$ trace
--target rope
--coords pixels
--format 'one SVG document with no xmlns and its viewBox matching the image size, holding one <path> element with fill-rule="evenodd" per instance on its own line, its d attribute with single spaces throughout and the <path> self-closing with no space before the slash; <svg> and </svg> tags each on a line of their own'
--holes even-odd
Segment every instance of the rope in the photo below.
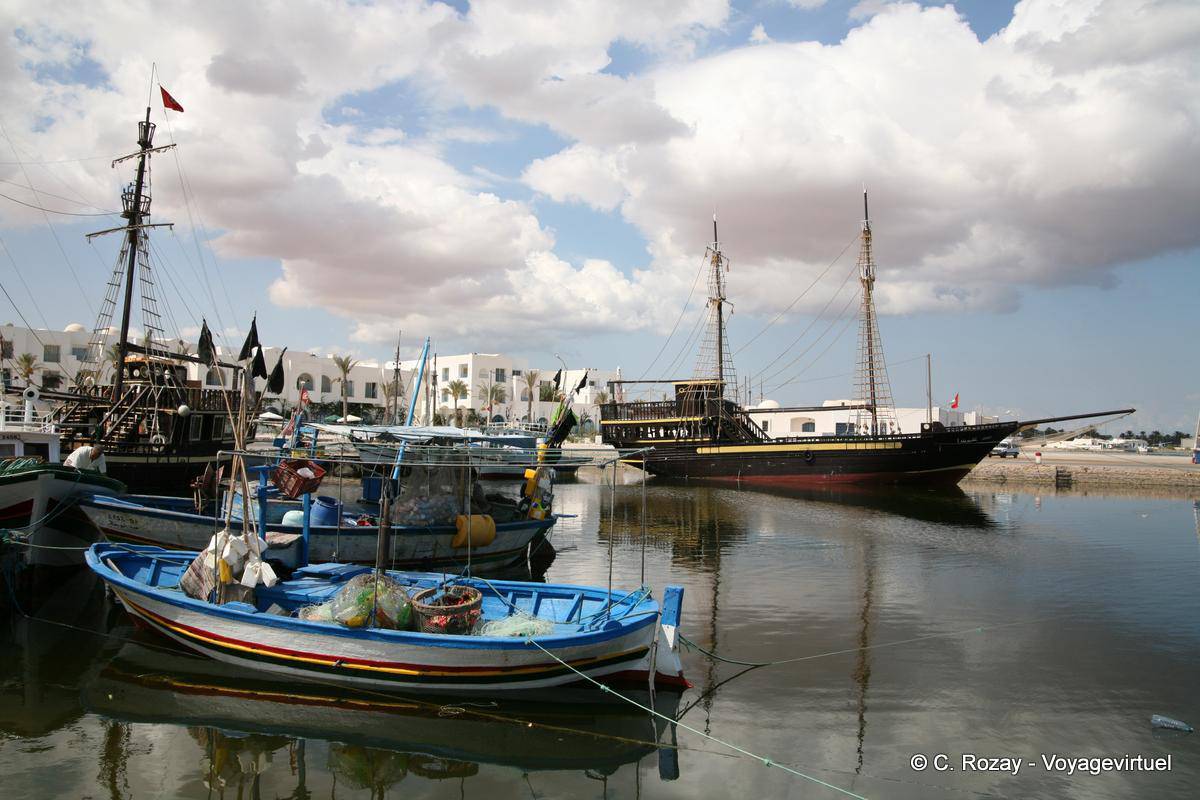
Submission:
<svg viewBox="0 0 1200 800">
<path fill-rule="evenodd" d="M 1080 616 L 1083 612 L 1076 612 L 1067 614 L 1028 620 L 1017 621 L 946 632 L 928 634 L 901 640 L 838 650 L 766 662 L 750 662 L 731 659 L 704 649 L 681 634 L 676 633 L 685 644 L 716 660 L 727 663 L 755 668 L 781 665 L 819 659 L 839 655 L 850 654 L 920 642 L 932 639 L 953 637 L 973 633 L 980 633 L 1010 627 L 1037 624 Z"/>
<path fill-rule="evenodd" d="M 560 664 L 614 697 L 625 701 L 642 710 L 693 733 L 761 762 L 765 766 L 776 767 L 794 775 L 858 800 L 867 800 L 867 798 L 789 767 L 770 758 L 753 753 L 745 749 L 671 718 L 620 693 L 569 664 L 531 638 L 525 640 L 548 655 Z"/>
</svg>

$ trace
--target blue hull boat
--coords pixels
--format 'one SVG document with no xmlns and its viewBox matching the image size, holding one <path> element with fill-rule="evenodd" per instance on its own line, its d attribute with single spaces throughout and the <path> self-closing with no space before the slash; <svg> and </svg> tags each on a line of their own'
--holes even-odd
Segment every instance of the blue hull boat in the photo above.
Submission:
<svg viewBox="0 0 1200 800">
<path fill-rule="evenodd" d="M 661 606 L 646 589 L 611 592 L 595 587 L 457 578 L 452 583 L 473 588 L 482 595 L 482 623 L 507 619 L 515 614 L 535 618 L 548 633 L 531 637 L 463 635 L 344 626 L 338 623 L 298 618 L 299 610 L 329 601 L 354 577 L 372 572 L 371 568 L 344 564 L 318 564 L 296 570 L 288 580 L 254 590 L 253 601 L 216 604 L 190 597 L 180 589 L 181 578 L 198 553 L 153 547 L 100 543 L 86 551 L 87 563 L 109 586 L 126 610 L 144 625 L 201 654 L 254 671 L 356 689 L 449 692 L 510 692 L 568 685 L 581 681 L 583 675 L 607 682 L 634 680 L 644 686 L 687 687 L 675 646 L 683 588 L 668 586 Z M 443 575 L 389 571 L 385 574 L 411 592 L 445 585 Z"/>
</svg>

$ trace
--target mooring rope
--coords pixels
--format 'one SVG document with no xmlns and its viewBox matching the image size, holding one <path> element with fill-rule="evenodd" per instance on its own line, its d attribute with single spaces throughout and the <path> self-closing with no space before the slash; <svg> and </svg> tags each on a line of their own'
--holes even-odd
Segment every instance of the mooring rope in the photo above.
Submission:
<svg viewBox="0 0 1200 800">
<path fill-rule="evenodd" d="M 532 638 L 527 638 L 526 642 L 534 645 L 560 664 L 599 688 L 605 692 L 661 719 L 760 762 L 766 767 L 776 767 L 794 775 L 858 800 L 867 800 L 867 798 L 792 768 L 768 757 L 756 754 L 732 743 L 706 733 L 639 703 L 591 677 L 560 658 L 554 653 L 544 647 Z"/>
</svg>

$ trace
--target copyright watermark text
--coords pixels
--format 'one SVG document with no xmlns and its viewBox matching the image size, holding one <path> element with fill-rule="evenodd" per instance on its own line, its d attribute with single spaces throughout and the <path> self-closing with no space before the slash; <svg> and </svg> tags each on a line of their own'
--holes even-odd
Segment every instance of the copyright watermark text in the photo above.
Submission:
<svg viewBox="0 0 1200 800">
<path fill-rule="evenodd" d="M 1117 756 L 1069 756 L 1057 754 L 1040 754 L 1036 759 L 1012 755 L 1002 756 L 988 756 L 972 753 L 953 755 L 945 753 L 914 753 L 909 760 L 909 765 L 913 771 L 1007 773 L 1016 777 L 1025 768 L 1067 775 L 1083 774 L 1098 775 L 1121 772 L 1169 772 L 1172 768 L 1172 756 L 1152 757 L 1128 754 Z"/>
</svg>

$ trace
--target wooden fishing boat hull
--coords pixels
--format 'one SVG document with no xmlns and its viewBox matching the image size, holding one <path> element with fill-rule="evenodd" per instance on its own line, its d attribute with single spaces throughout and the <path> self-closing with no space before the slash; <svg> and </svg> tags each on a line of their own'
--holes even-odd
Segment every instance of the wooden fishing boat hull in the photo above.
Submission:
<svg viewBox="0 0 1200 800">
<path fill-rule="evenodd" d="M 1017 422 L 943 429 L 920 434 L 882 437 L 816 437 L 758 442 L 724 442 L 702 443 L 669 441 L 653 443 L 654 449 L 645 455 L 646 469 L 652 474 L 681 479 L 714 479 L 757 484 L 800 485 L 854 483 L 867 484 L 957 484 L 1001 441 L 1017 429 Z M 635 442 L 612 442 L 621 446 L 645 446 Z M 641 465 L 641 455 L 635 463 Z"/>
<path fill-rule="evenodd" d="M 80 507 L 92 524 L 108 541 L 152 545 L 173 549 L 200 550 L 207 546 L 213 534 L 224 527 L 224 519 L 194 513 L 191 499 L 131 496 L 127 498 L 94 497 L 81 500 Z M 400 569 L 461 571 L 468 563 L 467 549 L 451 545 L 457 532 L 453 526 L 417 527 L 393 526 L 389 564 Z M 470 555 L 471 568 L 476 572 L 502 569 L 526 559 L 530 546 L 542 541 L 556 520 L 552 517 L 545 520 L 524 520 L 497 523 L 495 539 L 490 544 L 473 546 Z M 310 526 L 307 561 L 316 563 L 332 561 L 373 564 L 376 559 L 376 527 Z M 293 539 L 284 547 L 272 550 L 268 555 L 290 566 L 299 564 L 299 542 Z M 303 527 L 267 522 L 268 543 L 276 539 L 272 534 L 300 535 Z M 234 520 L 229 524 L 233 530 L 241 530 L 241 521 Z M 138 501 L 153 501 L 153 506 Z"/>
<path fill-rule="evenodd" d="M 28 545 L 24 563 L 42 566 L 64 566 L 82 564 L 82 549 L 96 541 L 94 530 L 76 504 L 77 500 L 90 496 L 111 496 L 125 492 L 123 483 L 100 474 L 58 465 L 43 465 L 9 474 L 0 474 L 0 527 L 14 529 L 29 529 L 27 537 L 22 537 Z"/>
<path fill-rule="evenodd" d="M 672 636 L 669 647 L 659 641 L 660 608 L 647 597 L 622 609 L 615 598 L 632 596 L 585 587 L 470 581 L 484 596 L 484 618 L 505 597 L 534 592 L 533 611 L 548 600 L 568 609 L 580 604 L 580 631 L 536 638 L 545 650 L 522 638 L 442 635 L 415 632 L 356 628 L 265 613 L 243 602 L 217 605 L 192 599 L 173 586 L 196 553 L 98 544 L 86 551 L 87 564 L 103 579 L 127 611 L 146 626 L 203 655 L 246 669 L 315 682 L 372 690 L 486 693 L 536 690 L 579 682 L 581 673 L 596 679 L 621 676 L 679 684 L 683 679 Z M 285 598 L 291 603 L 300 589 L 326 598 L 339 587 L 337 582 L 306 578 L 255 590 L 259 605 Z M 389 576 L 415 586 L 437 585 L 440 576 L 395 572 Z M 601 607 L 609 596 L 614 604 L 608 617 L 583 616 L 582 609 Z M 672 605 L 661 613 L 677 623 L 682 590 L 674 589 Z M 345 565 L 336 565 L 331 575 L 348 575 Z"/>
</svg>

